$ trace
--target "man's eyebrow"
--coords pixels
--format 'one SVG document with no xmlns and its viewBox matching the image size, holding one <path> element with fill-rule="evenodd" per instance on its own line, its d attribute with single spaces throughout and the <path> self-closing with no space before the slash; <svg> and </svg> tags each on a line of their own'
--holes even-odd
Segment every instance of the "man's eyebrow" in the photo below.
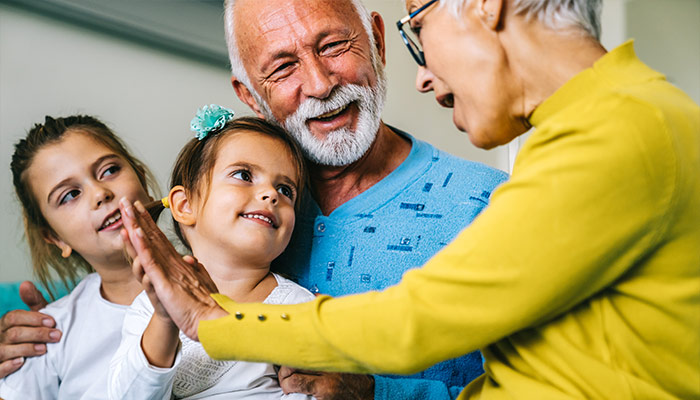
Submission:
<svg viewBox="0 0 700 400">
<path fill-rule="evenodd" d="M 271 64 L 278 60 L 288 58 L 295 58 L 296 54 L 292 51 L 287 49 L 280 49 L 270 55 L 266 57 L 262 64 L 261 70 L 266 71 L 269 69 Z"/>
<path fill-rule="evenodd" d="M 353 34 L 354 30 L 347 26 L 343 26 L 343 27 L 339 29 L 329 30 L 325 30 L 319 33 L 316 41 L 317 43 L 321 41 L 327 37 L 332 35 L 337 34 L 343 37 L 350 38 L 354 36 Z"/>
<path fill-rule="evenodd" d="M 274 62 L 280 59 L 289 58 L 296 58 L 297 56 L 296 46 L 293 46 L 293 49 L 287 48 L 282 48 L 275 50 L 263 60 L 261 70 L 266 72 Z M 349 38 L 353 37 L 353 30 L 347 27 L 343 27 L 342 29 L 333 29 L 335 30 L 328 29 L 319 33 L 314 41 L 314 46 L 319 43 L 327 37 L 336 34 Z"/>
</svg>

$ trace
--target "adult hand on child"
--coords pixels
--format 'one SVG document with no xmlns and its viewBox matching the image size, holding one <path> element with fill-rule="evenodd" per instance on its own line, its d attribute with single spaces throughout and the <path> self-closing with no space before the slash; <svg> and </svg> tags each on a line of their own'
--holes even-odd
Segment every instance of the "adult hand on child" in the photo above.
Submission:
<svg viewBox="0 0 700 400">
<path fill-rule="evenodd" d="M 281 387 L 285 394 L 292 393 L 300 393 L 308 395 L 312 395 L 318 400 L 370 400 L 374 399 L 374 378 L 370 375 L 366 375 L 339 373 L 330 373 L 295 369 L 290 367 L 282 366 L 278 372 L 278 376 Z"/>
<path fill-rule="evenodd" d="M 184 334 L 194 340 L 198 340 L 197 330 L 199 321 L 218 318 L 228 315 L 210 296 L 211 293 L 218 293 L 216 286 L 203 266 L 194 259 L 181 256 L 160 230 L 141 203 L 137 202 L 133 205 L 126 199 L 121 199 L 120 204 L 122 219 L 125 231 L 122 235 L 128 252 L 134 259 L 133 264 L 135 274 L 143 280 L 146 279 L 146 286 L 152 290 L 169 315 Z"/>
<path fill-rule="evenodd" d="M 58 342 L 61 337 L 61 331 L 54 329 L 55 321 L 51 316 L 37 312 L 46 306 L 47 302 L 31 281 L 25 281 L 20 286 L 20 298 L 32 311 L 20 310 L 15 310 L 7 312 L 0 320 L 0 378 L 4 378 L 19 369 L 24 364 L 24 358 L 41 355 L 46 352 L 46 343 Z"/>
</svg>

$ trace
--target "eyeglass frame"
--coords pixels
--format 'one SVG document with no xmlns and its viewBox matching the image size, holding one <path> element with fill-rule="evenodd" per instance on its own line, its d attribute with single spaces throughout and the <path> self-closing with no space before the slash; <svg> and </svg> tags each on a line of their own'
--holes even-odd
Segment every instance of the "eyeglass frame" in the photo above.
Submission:
<svg viewBox="0 0 700 400">
<path fill-rule="evenodd" d="M 397 28 L 402 39 L 409 51 L 411 55 L 418 65 L 422 67 L 426 65 L 424 53 L 421 46 L 413 41 L 405 32 L 403 26 L 420 13 L 439 0 L 430 0 L 422 6 L 408 15 L 396 22 Z"/>
</svg>

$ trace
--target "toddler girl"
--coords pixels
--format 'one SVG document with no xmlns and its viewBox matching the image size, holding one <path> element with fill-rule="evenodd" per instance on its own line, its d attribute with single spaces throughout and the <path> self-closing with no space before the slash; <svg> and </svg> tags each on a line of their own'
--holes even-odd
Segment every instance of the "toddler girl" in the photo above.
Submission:
<svg viewBox="0 0 700 400">
<path fill-rule="evenodd" d="M 287 247 L 295 222 L 295 208 L 305 180 L 304 162 L 301 152 L 291 137 L 282 129 L 257 118 L 232 119 L 234 112 L 211 104 L 200 111 L 191 124 L 197 135 L 182 150 L 175 165 L 171 180 L 172 188 L 167 199 L 175 222 L 176 233 L 208 272 L 220 292 L 239 302 L 262 302 L 276 304 L 298 303 L 313 299 L 313 295 L 302 287 L 270 271 L 270 263 Z M 200 344 L 191 340 L 181 333 L 154 296 L 149 300 L 145 291 L 134 302 L 125 319 L 121 344 L 110 365 L 109 389 L 111 398 L 120 399 L 218 398 L 237 399 L 308 398 L 300 394 L 285 396 L 279 386 L 273 365 L 247 362 L 216 361 L 209 358 Z"/>
<path fill-rule="evenodd" d="M 143 288 L 133 275 L 124 253 L 120 230 L 122 225 L 117 201 L 123 197 L 140 201 L 149 201 L 148 187 L 155 187 L 145 166 L 130 154 L 123 144 L 108 127 L 93 117 L 79 115 L 62 118 L 46 117 L 44 124 L 36 124 L 23 139 L 16 144 L 11 166 L 15 190 L 22 205 L 26 235 L 33 261 L 34 273 L 54 298 L 53 277 L 57 276 L 67 286 L 88 273 L 69 295 L 47 306 L 42 312 L 52 316 L 63 333 L 61 341 L 47 345 L 47 352 L 41 356 L 29 358 L 20 370 L 0 381 L 0 397 L 7 400 L 22 399 L 82 399 L 105 398 L 108 364 L 120 341 L 122 323 L 127 308 Z"/>
</svg>

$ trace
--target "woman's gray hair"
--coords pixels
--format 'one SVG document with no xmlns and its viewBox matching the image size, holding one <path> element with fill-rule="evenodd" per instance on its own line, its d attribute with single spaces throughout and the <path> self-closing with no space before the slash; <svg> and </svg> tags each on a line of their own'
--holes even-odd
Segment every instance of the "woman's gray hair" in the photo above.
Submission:
<svg viewBox="0 0 700 400">
<path fill-rule="evenodd" d="M 234 22 L 234 7 L 237 0 L 225 0 L 224 7 L 224 11 L 225 33 L 231 67 L 232 75 L 242 83 L 251 92 L 258 102 L 261 100 L 254 89 L 243 63 L 235 35 Z M 369 37 L 371 47 L 375 48 L 375 42 L 373 34 L 371 13 L 364 5 L 361 0 L 348 0 L 353 3 L 362 22 L 363 26 Z M 372 51 L 372 56 L 375 57 L 375 51 Z M 328 0 L 331 1 L 339 1 L 337 0 Z"/>
<path fill-rule="evenodd" d="M 599 40 L 601 32 L 601 22 L 602 0 L 513 0 L 515 14 L 524 15 L 529 19 L 535 18 L 548 27 L 554 29 L 578 29 Z M 464 7 L 471 0 L 440 0 L 441 6 L 447 8 L 459 20 Z"/>
</svg>

